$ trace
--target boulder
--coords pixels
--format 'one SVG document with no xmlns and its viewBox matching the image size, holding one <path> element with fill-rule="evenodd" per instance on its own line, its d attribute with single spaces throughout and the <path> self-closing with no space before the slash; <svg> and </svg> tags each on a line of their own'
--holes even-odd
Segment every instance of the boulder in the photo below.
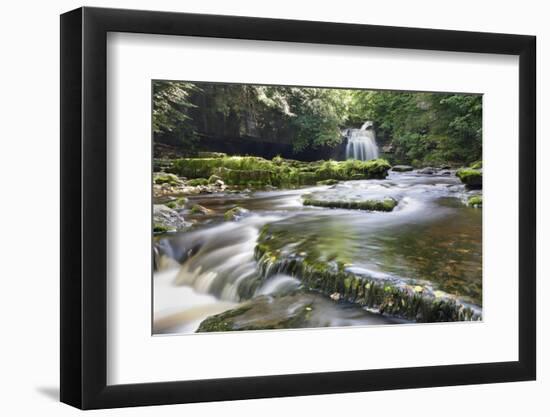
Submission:
<svg viewBox="0 0 550 417">
<path fill-rule="evenodd" d="M 154 173 L 153 176 L 153 183 L 156 184 L 163 185 L 165 184 L 171 186 L 178 186 L 183 184 L 183 182 L 177 175 L 169 173 L 159 172 L 161 173 Z"/>
<path fill-rule="evenodd" d="M 155 204 L 153 207 L 153 224 L 154 222 L 153 231 L 155 233 L 159 233 L 173 232 L 181 230 L 185 228 L 189 225 L 179 213 L 175 210 L 165 205 L 161 204 Z"/>
<path fill-rule="evenodd" d="M 483 171 L 469 168 L 462 168 L 456 172 L 456 175 L 467 188 L 472 189 L 482 189 L 482 172 Z"/>
<path fill-rule="evenodd" d="M 249 213 L 249 210 L 246 209 L 241 207 L 237 206 L 225 212 L 224 216 L 224 220 L 229 221 L 239 220 L 241 218 Z"/>
<path fill-rule="evenodd" d="M 467 204 L 468 202 L 468 206 L 476 208 L 481 208 L 482 206 L 482 196 L 480 195 L 474 195 L 469 198 Z"/>
</svg>

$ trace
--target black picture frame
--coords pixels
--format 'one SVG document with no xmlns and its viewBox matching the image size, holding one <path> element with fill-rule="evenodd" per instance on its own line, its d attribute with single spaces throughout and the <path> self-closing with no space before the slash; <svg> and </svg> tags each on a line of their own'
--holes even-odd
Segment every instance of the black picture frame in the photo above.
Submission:
<svg viewBox="0 0 550 417">
<path fill-rule="evenodd" d="M 61 15 L 61 348 L 61 401 L 82 409 L 89 409 L 319 394 L 534 380 L 536 376 L 536 70 L 536 38 L 531 36 L 288 20 L 83 7 Z M 106 41 L 108 32 L 120 32 L 328 44 L 514 55 L 519 56 L 519 299 L 519 361 L 506 362 L 299 374 L 107 386 L 107 302 L 107 182 Z"/>
</svg>

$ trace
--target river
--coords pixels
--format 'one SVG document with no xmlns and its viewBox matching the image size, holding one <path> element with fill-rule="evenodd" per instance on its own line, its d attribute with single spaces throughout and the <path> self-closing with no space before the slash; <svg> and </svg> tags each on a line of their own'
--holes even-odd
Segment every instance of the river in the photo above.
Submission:
<svg viewBox="0 0 550 417">
<path fill-rule="evenodd" d="M 340 262 L 349 271 L 359 275 L 406 283 L 424 283 L 436 291 L 458 297 L 466 304 L 480 311 L 482 303 L 482 210 L 469 207 L 464 203 L 473 192 L 466 190 L 452 172 L 439 171 L 431 175 L 409 172 L 400 173 L 391 171 L 386 179 L 349 181 L 330 186 L 319 186 L 289 190 L 266 190 L 204 194 L 189 197 L 189 205 L 199 204 L 211 210 L 208 214 L 191 215 L 188 211 L 184 212 L 185 219 L 196 223 L 190 230 L 162 237 L 156 242 L 163 256 L 159 270 L 154 272 L 154 333 L 193 333 L 205 318 L 235 308 L 248 299 L 258 296 L 268 297 L 270 303 L 277 304 L 283 294 L 300 294 L 315 306 L 313 315 L 309 319 L 310 327 L 393 324 L 408 321 L 344 302 L 336 302 L 326 295 L 303 290 L 300 278 L 281 273 L 261 274 L 253 252 L 263 226 L 284 236 L 284 251 L 306 252 L 321 262 Z M 303 194 L 310 194 L 319 199 L 367 199 L 394 198 L 399 203 L 392 212 L 372 212 L 303 206 L 302 199 Z M 223 214 L 236 205 L 249 211 L 236 221 L 224 221 Z M 276 314 L 289 307 L 281 301 Z"/>
</svg>

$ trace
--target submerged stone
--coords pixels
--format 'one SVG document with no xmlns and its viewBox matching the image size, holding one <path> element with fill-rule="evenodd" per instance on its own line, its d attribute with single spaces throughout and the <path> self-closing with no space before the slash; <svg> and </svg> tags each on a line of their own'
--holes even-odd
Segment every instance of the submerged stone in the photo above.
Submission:
<svg viewBox="0 0 550 417">
<path fill-rule="evenodd" d="M 196 204 L 191 207 L 191 213 L 193 214 L 197 214 L 208 215 L 212 213 L 212 210 L 198 204 Z"/>
</svg>

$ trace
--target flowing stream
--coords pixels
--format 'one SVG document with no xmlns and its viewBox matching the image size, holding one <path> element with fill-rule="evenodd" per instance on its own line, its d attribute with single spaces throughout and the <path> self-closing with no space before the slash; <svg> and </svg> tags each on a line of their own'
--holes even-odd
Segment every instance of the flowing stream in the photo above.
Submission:
<svg viewBox="0 0 550 417">
<path fill-rule="evenodd" d="M 206 215 L 192 215 L 187 211 L 182 212 L 186 219 L 197 222 L 190 230 L 160 238 L 156 243 L 162 255 L 159 270 L 154 273 L 154 333 L 193 333 L 205 318 L 236 307 L 244 301 L 259 296 L 272 296 L 295 292 L 302 285 L 299 279 L 275 271 L 267 274 L 261 271 L 254 257 L 254 251 L 261 228 L 266 225 L 283 233 L 287 250 L 314 245 L 319 262 L 329 262 L 335 257 L 346 264 L 347 271 L 405 282 L 429 282 L 436 290 L 457 295 L 474 306 L 481 306 L 482 241 L 481 210 L 468 207 L 464 204 L 469 194 L 455 176 L 447 172 L 433 175 L 422 175 L 415 172 L 399 173 L 391 172 L 385 180 L 346 181 L 333 186 L 320 186 L 298 189 L 198 195 L 190 198 L 190 204 L 200 204 L 212 211 Z M 309 293 L 319 307 L 316 311 L 320 325 L 335 326 L 387 324 L 403 322 L 356 306 L 333 302 L 325 295 Z M 392 212 L 376 212 L 310 207 L 302 206 L 302 194 L 314 194 L 319 198 L 345 198 L 374 199 L 391 197 L 400 202 Z M 248 214 L 235 221 L 224 221 L 223 214 L 235 205 L 248 209 Z"/>
<path fill-rule="evenodd" d="M 372 122 L 366 121 L 360 129 L 353 129 L 351 128 L 346 130 L 347 141 L 346 150 L 346 159 L 369 160 L 378 158 L 379 153 L 377 144 L 376 143 L 375 133 Z"/>
</svg>

